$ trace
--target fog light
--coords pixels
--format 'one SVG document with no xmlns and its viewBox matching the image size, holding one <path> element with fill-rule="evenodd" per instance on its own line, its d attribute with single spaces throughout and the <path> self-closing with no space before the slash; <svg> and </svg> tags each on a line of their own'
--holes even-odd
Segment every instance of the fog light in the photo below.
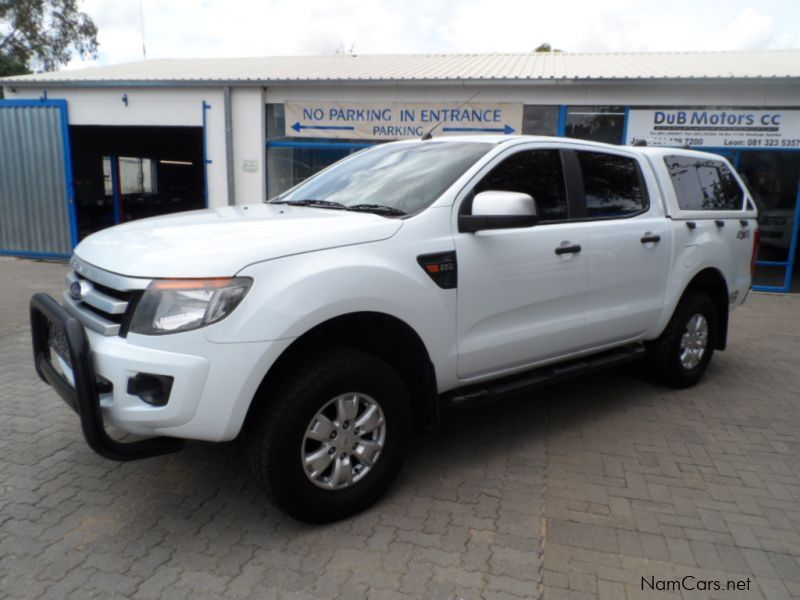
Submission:
<svg viewBox="0 0 800 600">
<path fill-rule="evenodd" d="M 110 381 L 99 375 L 96 375 L 96 389 L 99 394 L 107 394 L 113 392 L 113 385 Z"/>
<path fill-rule="evenodd" d="M 144 402 L 154 406 L 163 406 L 167 404 L 174 379 L 170 376 L 145 373 L 139 373 L 134 377 L 128 379 L 127 394 L 139 396 Z"/>
</svg>

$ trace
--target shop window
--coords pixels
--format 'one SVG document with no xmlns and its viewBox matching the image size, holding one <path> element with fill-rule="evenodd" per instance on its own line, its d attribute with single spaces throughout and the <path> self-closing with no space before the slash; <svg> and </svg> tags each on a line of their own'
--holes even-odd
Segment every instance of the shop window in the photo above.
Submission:
<svg viewBox="0 0 800 600">
<path fill-rule="evenodd" d="M 790 249 L 794 235 L 794 223 L 796 207 L 800 193 L 798 189 L 798 179 L 800 172 L 800 152 L 784 151 L 742 151 L 739 156 L 738 171 L 745 180 L 750 193 L 757 206 L 760 233 L 759 260 L 788 263 L 783 265 L 757 265 L 754 283 L 758 285 L 785 286 L 786 276 L 791 280 Z M 798 282 L 795 278 L 793 291 L 797 291 Z M 800 271 L 794 264 L 795 274 Z"/>
<path fill-rule="evenodd" d="M 285 124 L 285 112 L 283 103 L 268 103 L 266 106 L 266 139 L 279 138 L 285 136 L 286 127 Z"/>
<path fill-rule="evenodd" d="M 577 153 L 583 177 L 587 215 L 592 218 L 604 218 L 623 217 L 642 212 L 647 205 L 635 159 L 622 156 L 599 152 L 587 152 L 581 151 Z"/>
<path fill-rule="evenodd" d="M 525 105 L 523 109 L 523 116 L 522 133 L 526 135 L 535 135 L 556 136 L 558 129 L 559 106 L 537 105 Z"/>
<path fill-rule="evenodd" d="M 621 106 L 568 106 L 565 133 L 568 137 L 615 144 L 623 144 L 623 135 L 625 120 L 625 108 Z"/>
<path fill-rule="evenodd" d="M 509 191 L 525 193 L 533 197 L 536 202 L 537 210 L 540 220 L 545 221 L 566 220 L 568 211 L 564 179 L 559 150 L 531 150 L 519 152 L 504 160 L 490 171 L 474 188 L 474 193 L 485 191 Z"/>
<path fill-rule="evenodd" d="M 682 156 L 666 156 L 664 160 L 669 170 L 680 208 L 684 210 L 739 210 L 743 207 L 744 195 L 742 190 L 725 163 L 715 160 L 694 158 Z"/>
</svg>

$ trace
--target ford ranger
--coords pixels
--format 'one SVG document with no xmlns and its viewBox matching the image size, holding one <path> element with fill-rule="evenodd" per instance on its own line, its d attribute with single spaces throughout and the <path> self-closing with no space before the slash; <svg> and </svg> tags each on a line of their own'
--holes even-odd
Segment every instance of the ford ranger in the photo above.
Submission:
<svg viewBox="0 0 800 600">
<path fill-rule="evenodd" d="M 748 297 L 758 238 L 756 208 L 743 182 L 726 159 L 712 154 L 675 148 L 622 147 L 570 139 L 516 136 L 465 136 L 386 143 L 348 157 L 265 203 L 218 208 L 132 222 L 95 233 L 77 245 L 62 298 L 36 293 L 30 304 L 36 370 L 78 414 L 86 442 L 101 455 L 116 460 L 143 458 L 177 450 L 185 439 L 224 441 L 244 436 L 254 477 L 279 506 L 302 521 L 327 522 L 355 513 L 375 501 L 394 479 L 408 450 L 414 423 L 436 427 L 441 409 L 488 402 L 603 367 L 641 359 L 657 382 L 680 388 L 699 381 L 715 351 L 726 348 L 729 312 Z M 111 438 L 105 425 L 145 439 Z"/>
</svg>

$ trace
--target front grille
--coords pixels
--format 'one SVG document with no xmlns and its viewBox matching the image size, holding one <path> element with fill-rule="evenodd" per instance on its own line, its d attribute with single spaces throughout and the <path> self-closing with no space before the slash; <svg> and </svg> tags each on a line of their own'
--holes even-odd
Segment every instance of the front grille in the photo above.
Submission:
<svg viewBox="0 0 800 600">
<path fill-rule="evenodd" d="M 128 278 L 109 273 L 73 259 L 73 270 L 66 277 L 68 288 L 63 295 L 65 307 L 89 329 L 107 336 L 119 335 L 123 338 L 127 335 L 135 309 L 149 281 L 142 279 Z"/>
</svg>

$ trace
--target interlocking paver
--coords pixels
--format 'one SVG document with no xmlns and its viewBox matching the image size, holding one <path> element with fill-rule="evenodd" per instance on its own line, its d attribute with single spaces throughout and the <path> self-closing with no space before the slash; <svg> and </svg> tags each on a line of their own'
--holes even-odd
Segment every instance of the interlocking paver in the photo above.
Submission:
<svg viewBox="0 0 800 600">
<path fill-rule="evenodd" d="M 753 579 L 750 592 L 737 592 L 736 598 L 787 598 L 800 596 L 800 369 L 800 297 L 756 295 L 733 318 L 728 352 L 718 354 L 702 384 L 683 392 L 658 388 L 639 377 L 635 366 L 565 383 L 507 403 L 447 415 L 439 432 L 419 432 L 407 466 L 386 498 L 363 514 L 333 525 L 313 527 L 297 523 L 274 509 L 252 483 L 243 464 L 241 444 L 190 444 L 179 454 L 132 463 L 112 463 L 93 454 L 82 440 L 77 418 L 34 373 L 30 358 L 26 302 L 34 291 L 60 292 L 65 266 L 0 257 L 0 347 L 0 598 L 300 598 L 654 598 L 654 592 L 642 590 L 641 577 Z"/>
</svg>

